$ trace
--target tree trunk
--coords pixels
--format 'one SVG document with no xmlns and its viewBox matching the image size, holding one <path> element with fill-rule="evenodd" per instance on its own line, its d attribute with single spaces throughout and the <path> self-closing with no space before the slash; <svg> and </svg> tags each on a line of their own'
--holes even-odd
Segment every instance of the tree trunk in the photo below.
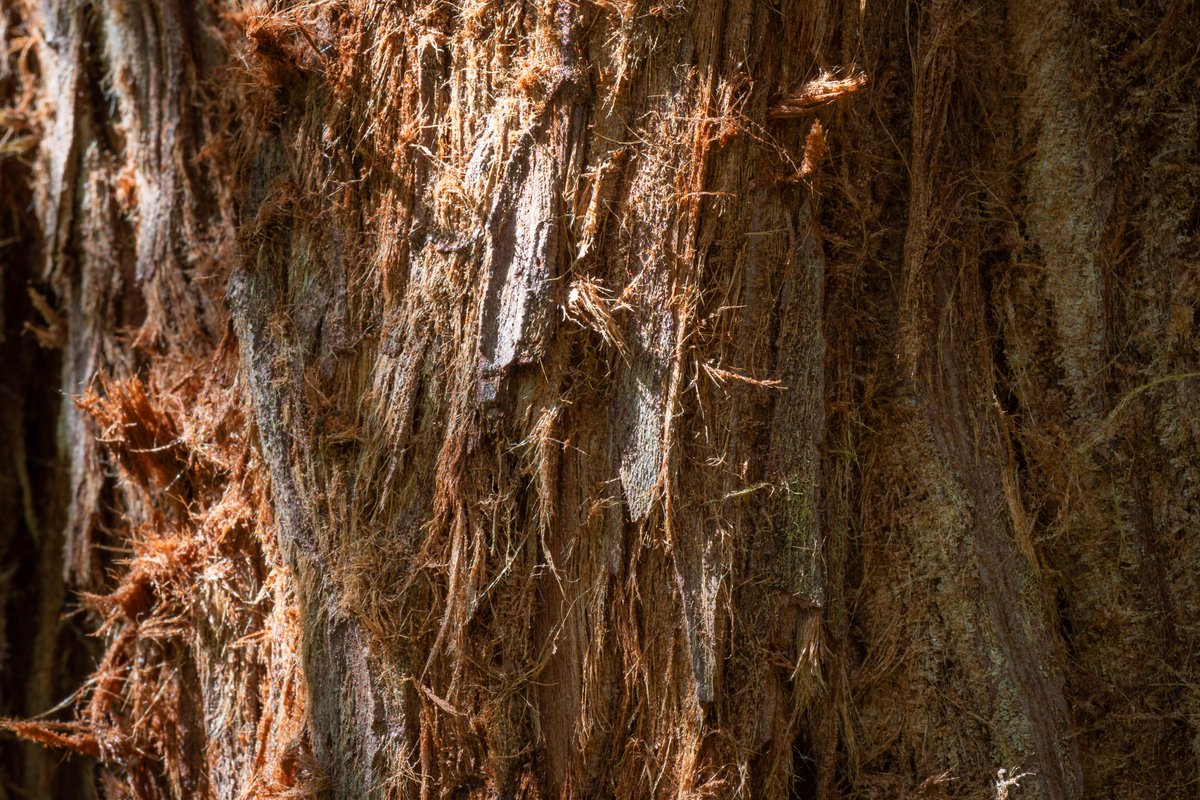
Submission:
<svg viewBox="0 0 1200 800">
<path fill-rule="evenodd" d="M 66 762 L 30 746 L 0 755 L 0 795 L 163 798 L 920 797 L 1191 797 L 1200 778 L 1200 538 L 1200 313 L 1200 82 L 1195 4 L 1043 0 L 905 3 L 595 0 L 448 3 L 0 0 L 0 232 L 5 252 L 0 536 L 4 713 L 29 718 L 84 687 L 60 715 L 6 723 L 11 732 L 97 758 Z M 80 624 L 104 644 L 86 683 Z"/>
</svg>

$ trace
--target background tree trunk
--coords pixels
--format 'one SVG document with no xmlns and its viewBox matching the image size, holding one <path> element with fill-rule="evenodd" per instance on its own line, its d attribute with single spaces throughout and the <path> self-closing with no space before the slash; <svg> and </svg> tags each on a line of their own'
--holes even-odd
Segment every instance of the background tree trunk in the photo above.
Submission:
<svg viewBox="0 0 1200 800">
<path fill-rule="evenodd" d="M 1200 97 L 1194 4 L 1048 0 L 931 3 L 593 0 L 449 3 L 0 0 L 0 227 L 4 264 L 0 581 L 3 714 L 29 718 L 84 687 L 59 715 L 6 724 L 27 739 L 84 753 L 99 763 L 4 744 L 0 797 L 614 797 L 1191 797 L 1200 778 L 1198 443 L 1200 439 Z M 104 645 L 86 683 L 84 626 Z"/>
</svg>

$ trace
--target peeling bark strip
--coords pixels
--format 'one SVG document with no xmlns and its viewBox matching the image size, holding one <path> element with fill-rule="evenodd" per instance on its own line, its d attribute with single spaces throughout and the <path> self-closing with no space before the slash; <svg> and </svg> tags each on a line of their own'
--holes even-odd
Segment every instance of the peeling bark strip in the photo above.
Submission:
<svg viewBox="0 0 1200 800">
<path fill-rule="evenodd" d="M 0 796 L 103 795 L 110 800 L 732 798 L 991 797 L 1002 789 L 1049 800 L 1096 795 L 1190 798 L 1200 778 L 1200 664 L 1186 610 L 1200 607 L 1200 381 L 1200 119 L 1199 4 L 936 1 L 920 4 L 734 0 L 473 2 L 154 0 L 0 0 L 0 350 L 16 364 L 0 394 L 0 436 L 13 456 L 0 472 L 0 609 L 0 711 L 30 717 L 0 729 L 97 758 L 97 789 L 49 753 L 0 746 Z M 34 719 L 67 693 L 55 673 L 70 624 L 98 629 L 99 661 L 73 707 Z M 64 621 L 59 549 L 84 611 Z M 62 390 L 57 417 L 34 418 Z"/>
<path fill-rule="evenodd" d="M 662 441 L 666 410 L 666 400 L 672 324 L 669 314 L 664 309 L 636 328 L 630 339 L 632 343 L 630 365 L 623 371 L 615 411 L 620 464 L 619 471 L 625 502 L 631 521 L 640 523 L 650 511 L 661 476 L 663 457 Z"/>
<path fill-rule="evenodd" d="M 279 368 L 277 355 L 286 342 L 271 338 L 267 330 L 264 312 L 278 305 L 280 300 L 263 279 L 243 268 L 231 275 L 226 297 L 237 334 L 250 391 L 251 406 L 259 427 L 259 439 L 270 473 L 281 542 L 295 552 L 315 557 L 318 553 L 311 524 L 306 518 L 301 496 L 292 473 L 292 438 L 289 422 L 295 412 L 285 406 L 286 399 L 275 387 L 295 379 L 296 373 L 289 365 Z"/>
<path fill-rule="evenodd" d="M 820 509 L 820 449 L 824 433 L 824 370 L 826 347 L 821 324 L 825 278 L 825 262 L 817 239 L 811 207 L 805 202 L 796 213 L 796 224 L 787 231 L 792 238 L 789 249 L 788 270 L 778 307 L 779 329 L 775 346 L 779 355 L 777 378 L 784 388 L 775 408 L 770 433 L 769 466 L 785 497 L 778 554 L 785 584 L 797 599 L 816 607 L 822 605 L 821 562 L 823 552 Z"/>
<path fill-rule="evenodd" d="M 47 3 L 42 11 L 45 46 L 42 51 L 43 77 L 49 96 L 56 99 L 55 113 L 50 126 L 42 141 L 43 161 L 46 176 L 35 187 L 40 204 L 47 251 L 54 255 L 46 261 L 48 266 L 54 265 L 70 231 L 73 193 L 79 151 L 76 122 L 83 45 L 82 24 L 83 8 L 77 3 Z"/>
<path fill-rule="evenodd" d="M 729 555 L 719 532 L 707 527 L 689 526 L 685 526 L 690 534 L 687 541 L 674 549 L 673 563 L 676 583 L 682 601 L 688 655 L 697 701 L 706 705 L 714 700 L 719 685 L 718 662 L 718 628 L 722 621 L 719 611 L 719 604 Z"/>
<path fill-rule="evenodd" d="M 631 522 L 641 522 L 651 510 L 662 479 L 664 453 L 663 449 L 671 366 L 675 333 L 669 282 L 674 255 L 668 246 L 670 230 L 663 220 L 651 217 L 639 221 L 632 243 L 636 270 L 631 282 L 638 287 L 638 304 L 629 315 L 629 328 L 625 336 L 629 353 L 627 360 L 622 366 L 613 408 L 619 459 L 619 475 Z M 641 182 L 656 180 L 653 172 L 643 171 L 629 190 L 631 198 L 644 198 L 653 188 Z"/>
<path fill-rule="evenodd" d="M 485 282 L 480 337 L 481 366 L 486 376 L 496 376 L 512 365 L 534 363 L 543 355 L 553 318 L 549 284 L 558 272 L 561 187 L 572 145 L 579 141 L 572 135 L 572 106 L 568 104 L 563 113 L 553 114 L 560 93 L 570 93 L 569 78 L 564 75 L 549 91 L 542 110 L 538 111 L 530 127 L 520 135 L 506 164 L 485 224 L 487 243 L 484 261 Z"/>
<path fill-rule="evenodd" d="M 485 377 L 480 388 L 480 400 L 494 401 L 498 377 L 512 365 L 535 363 L 543 356 L 551 330 L 555 306 L 550 299 L 550 282 L 559 276 L 561 212 L 563 185 L 572 175 L 572 162 L 584 145 L 584 118 L 575 100 L 578 93 L 576 17 L 569 3 L 559 3 L 555 18 L 560 61 L 528 128 L 521 133 L 506 164 L 486 220 L 487 247 L 484 259 L 484 273 L 488 278 L 484 288 L 480 336 L 481 368 Z"/>
<path fill-rule="evenodd" d="M 137 280 L 148 281 L 160 265 L 175 257 L 173 250 L 182 210 L 170 197 L 182 181 L 179 172 L 184 153 L 177 138 L 187 127 L 191 112 L 185 92 L 190 83 L 190 53 L 195 33 L 188 30 L 180 0 L 133 0 L 111 4 L 104 17 L 103 27 L 110 64 L 112 86 L 120 103 L 122 121 L 135 141 L 132 151 L 136 160 L 136 199 L 140 213 L 137 231 Z"/>
<path fill-rule="evenodd" d="M 521 141 L 505 172 L 504 184 L 516 181 L 518 186 L 511 210 L 502 211 L 496 206 L 488 219 L 488 245 L 484 269 L 489 278 L 485 291 L 481 340 L 484 373 L 497 373 L 515 363 L 533 363 L 543 353 L 550 323 L 549 281 L 554 274 L 557 243 L 557 209 L 558 157 Z"/>
</svg>

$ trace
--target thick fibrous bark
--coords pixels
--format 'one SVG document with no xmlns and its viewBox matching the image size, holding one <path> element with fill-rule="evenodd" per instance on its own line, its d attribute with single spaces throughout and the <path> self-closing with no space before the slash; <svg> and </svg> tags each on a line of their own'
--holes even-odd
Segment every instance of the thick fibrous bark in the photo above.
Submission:
<svg viewBox="0 0 1200 800">
<path fill-rule="evenodd" d="M 107 797 L 993 797 L 1008 791 L 1059 800 L 1104 794 L 1186 797 L 1200 777 L 1197 511 L 1200 374 L 1200 77 L 1192 40 L 1200 12 L 1184 1 L 1137 8 L 1063 1 L 896 3 L 598 0 L 423 3 L 340 0 L 243 6 L 218 0 L 2 0 L 3 355 L 16 366 L 0 405 L 10 458 L 0 483 L 0 549 L 37 588 L 37 621 L 13 625 L 26 594 L 1 578 L 4 714 L 32 716 L 66 695 L 70 669 L 48 674 L 70 583 L 105 649 L 69 720 L 7 722 L 21 736 L 98 758 L 98 789 Z M 1 758 L 7 788 L 44 798 L 94 770 L 52 773 L 43 752 Z"/>
</svg>

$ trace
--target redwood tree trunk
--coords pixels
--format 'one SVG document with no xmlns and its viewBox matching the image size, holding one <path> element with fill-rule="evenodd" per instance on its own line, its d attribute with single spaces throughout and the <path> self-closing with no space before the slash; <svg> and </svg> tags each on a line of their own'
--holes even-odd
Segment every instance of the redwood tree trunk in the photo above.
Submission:
<svg viewBox="0 0 1200 800">
<path fill-rule="evenodd" d="M 596 0 L 405 2 L 337 0 L 245 6 L 221 0 L 0 0 L 0 137 L 5 377 L 1 551 L 36 588 L 37 612 L 1 578 L 4 713 L 29 717 L 65 698 L 77 674 L 53 665 L 68 608 L 99 635 L 104 653 L 66 715 L 6 724 L 22 737 L 96 757 L 67 766 L 32 749 L 4 754 L 1 792 L 77 797 L 92 777 L 106 798 L 989 797 L 1191 796 L 1200 777 L 1200 538 L 1200 338 L 1200 82 L 1195 4 L 1044 0 L 906 3 Z"/>
</svg>

